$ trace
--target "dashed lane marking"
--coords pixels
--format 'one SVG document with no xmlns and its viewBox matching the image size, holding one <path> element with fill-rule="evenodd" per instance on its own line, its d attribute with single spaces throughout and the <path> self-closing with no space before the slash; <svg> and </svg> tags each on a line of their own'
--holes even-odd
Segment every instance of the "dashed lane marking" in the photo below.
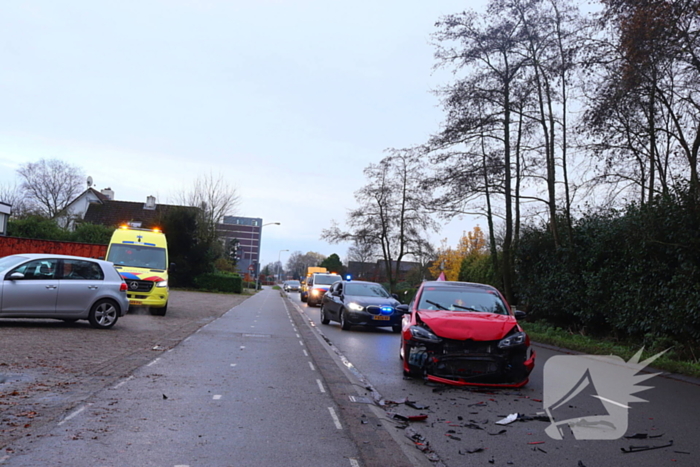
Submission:
<svg viewBox="0 0 700 467">
<path fill-rule="evenodd" d="M 309 365 L 312 371 L 315 371 L 315 368 L 312 362 L 308 362 Z"/>
<path fill-rule="evenodd" d="M 324 388 L 320 379 L 315 380 L 317 381 L 318 386 L 321 393 L 325 393 L 326 392 Z"/>
<path fill-rule="evenodd" d="M 87 404 L 89 405 L 83 406 L 73 412 L 67 416 L 61 421 L 58 424 L 59 426 L 70 420 L 78 415 L 84 411 L 91 404 Z"/>
<path fill-rule="evenodd" d="M 213 400 L 220 400 L 222 397 L 222 395 L 214 395 L 213 398 Z"/>
<path fill-rule="evenodd" d="M 160 358 L 156 358 L 156 359 L 152 361 L 145 366 L 148 366 L 149 367 L 153 365 L 159 361 L 160 361 Z"/>
<path fill-rule="evenodd" d="M 125 384 L 129 381 L 135 378 L 134 377 L 132 374 L 131 376 L 120 382 L 114 386 L 113 385 L 113 389 L 117 389 Z"/>
<path fill-rule="evenodd" d="M 339 419 L 337 415 L 332 407 L 328 407 L 328 409 L 335 425 L 338 430 L 342 429 L 342 426 Z"/>
</svg>

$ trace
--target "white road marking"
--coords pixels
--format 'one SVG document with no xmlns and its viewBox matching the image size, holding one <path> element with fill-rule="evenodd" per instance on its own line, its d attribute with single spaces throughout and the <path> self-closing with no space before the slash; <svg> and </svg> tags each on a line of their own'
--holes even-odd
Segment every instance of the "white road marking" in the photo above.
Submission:
<svg viewBox="0 0 700 467">
<path fill-rule="evenodd" d="M 238 364 L 235 363 L 230 364 L 231 367 L 234 367 Z"/>
<path fill-rule="evenodd" d="M 214 395 L 213 398 L 213 400 L 220 400 L 222 397 L 222 395 Z"/>
<path fill-rule="evenodd" d="M 241 350 L 245 349 L 245 346 L 240 346 L 240 350 Z"/>
<path fill-rule="evenodd" d="M 312 362 L 308 362 L 310 367 L 312 371 L 315 371 L 315 368 Z"/>
<path fill-rule="evenodd" d="M 342 426 L 339 419 L 337 415 L 332 407 L 328 407 L 330 414 L 333 419 L 335 425 L 338 430 L 342 429 Z"/>
<path fill-rule="evenodd" d="M 360 464 L 358 460 L 354 458 L 349 458 L 350 463 L 351 467 L 360 467 Z"/>
<path fill-rule="evenodd" d="M 296 336 L 298 338 L 302 337 L 297 333 Z"/>
<path fill-rule="evenodd" d="M 300 340 L 299 342 L 302 347 L 304 345 L 303 341 Z"/>
<path fill-rule="evenodd" d="M 60 422 L 58 424 L 59 426 L 63 424 L 81 413 L 82 412 L 87 408 L 87 406 L 83 406 L 78 409 L 66 417 Z"/>
<path fill-rule="evenodd" d="M 159 361 L 160 359 L 161 358 L 156 358 L 156 359 L 146 365 L 147 366 L 149 367 L 153 365 Z"/>
<path fill-rule="evenodd" d="M 326 392 L 322 384 L 321 380 L 317 379 L 316 381 L 317 381 L 318 386 L 321 393 L 325 393 Z"/>
<path fill-rule="evenodd" d="M 134 379 L 134 376 L 132 375 L 127 378 L 114 386 L 113 385 L 113 389 L 117 389 L 125 384 L 132 379 Z"/>
<path fill-rule="evenodd" d="M 306 350 L 304 349 L 303 348 L 303 352 L 306 357 L 307 357 L 309 356 Z"/>
</svg>

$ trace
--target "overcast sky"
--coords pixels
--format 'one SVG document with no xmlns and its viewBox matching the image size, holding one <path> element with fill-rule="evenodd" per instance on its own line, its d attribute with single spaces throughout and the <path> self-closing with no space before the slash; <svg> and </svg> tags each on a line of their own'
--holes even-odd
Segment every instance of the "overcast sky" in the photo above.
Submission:
<svg viewBox="0 0 700 467">
<path fill-rule="evenodd" d="M 485 1 L 365 0 L 346 2 L 323 0 L 82 0 L 5 0 L 0 9 L 0 184 L 13 183 L 20 163 L 57 158 L 79 167 L 94 179 L 96 189 L 113 188 L 117 200 L 140 201 L 153 194 L 162 203 L 174 202 L 176 194 L 204 173 L 222 174 L 243 199 L 236 215 L 263 218 L 264 222 L 281 222 L 263 230 L 262 265 L 289 257 L 283 250 L 339 254 L 344 262 L 347 245 L 329 245 L 318 238 L 333 218 L 342 224 L 348 210 L 356 206 L 353 193 L 364 184 L 362 168 L 383 158 L 385 148 L 403 148 L 424 142 L 438 128 L 443 116 L 431 91 L 451 78 L 448 73 L 432 71 L 434 47 L 429 42 L 436 21 L 443 15 L 471 9 L 483 11 Z M 475 221 L 455 220 L 433 239 L 447 238 L 454 247 L 462 231 L 473 229 Z"/>
</svg>

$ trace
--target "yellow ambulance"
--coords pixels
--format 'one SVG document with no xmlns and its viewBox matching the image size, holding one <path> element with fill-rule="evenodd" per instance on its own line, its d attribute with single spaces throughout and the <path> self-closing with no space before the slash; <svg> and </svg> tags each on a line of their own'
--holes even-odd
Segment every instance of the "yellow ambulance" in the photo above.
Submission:
<svg viewBox="0 0 700 467">
<path fill-rule="evenodd" d="M 107 253 L 106 260 L 112 262 L 128 286 L 127 295 L 131 306 L 149 306 L 152 314 L 164 316 L 167 310 L 169 290 L 168 283 L 168 254 L 166 237 L 160 229 L 144 229 L 122 226 L 113 232 Z"/>
</svg>

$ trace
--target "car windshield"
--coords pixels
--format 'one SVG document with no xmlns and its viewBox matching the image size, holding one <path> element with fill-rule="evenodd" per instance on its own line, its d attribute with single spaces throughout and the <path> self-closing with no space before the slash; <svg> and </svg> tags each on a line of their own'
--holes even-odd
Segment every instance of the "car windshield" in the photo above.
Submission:
<svg viewBox="0 0 700 467">
<path fill-rule="evenodd" d="M 330 275 L 316 274 L 313 280 L 315 285 L 330 285 L 337 281 L 341 280 L 341 277 L 337 275 Z"/>
<path fill-rule="evenodd" d="M 29 258 L 18 256 L 7 256 L 0 259 L 0 272 L 2 272 L 25 260 Z"/>
<path fill-rule="evenodd" d="M 345 294 L 353 296 L 361 296 L 376 297 L 389 298 L 390 296 L 386 290 L 379 284 L 375 283 L 347 283 L 345 286 Z"/>
<path fill-rule="evenodd" d="M 442 310 L 476 312 L 485 312 L 505 315 L 509 314 L 505 304 L 496 293 L 489 291 L 470 288 L 442 287 L 429 287 L 424 289 L 419 302 L 419 309 L 424 310 Z"/>
<path fill-rule="evenodd" d="M 287 285 L 294 286 L 299 286 L 301 282 L 294 280 L 287 282 Z"/>
<path fill-rule="evenodd" d="M 112 244 L 108 253 L 107 260 L 118 266 L 145 268 L 166 270 L 166 250 L 162 248 L 129 244 Z"/>
</svg>

